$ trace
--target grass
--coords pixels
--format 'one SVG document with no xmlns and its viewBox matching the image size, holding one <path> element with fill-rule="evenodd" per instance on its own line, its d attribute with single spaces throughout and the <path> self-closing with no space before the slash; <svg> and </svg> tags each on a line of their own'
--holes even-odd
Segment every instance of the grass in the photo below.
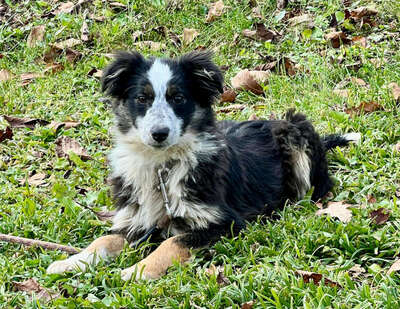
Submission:
<svg viewBox="0 0 400 309">
<path fill-rule="evenodd" d="M 87 13 L 107 17 L 103 23 L 88 19 L 92 42 L 74 47 L 82 53 L 82 59 L 71 65 L 62 54 L 57 60 L 65 66 L 64 70 L 34 80 L 24 87 L 18 78 L 0 83 L 0 114 L 59 121 L 74 120 L 82 122 L 78 128 L 55 131 L 45 126 L 13 129 L 14 138 L 0 143 L 0 233 L 16 235 L 84 247 L 97 237 L 106 233 L 108 226 L 79 205 L 113 208 L 109 189 L 105 182 L 109 169 L 105 158 L 111 146 L 110 129 L 112 122 L 111 113 L 99 90 L 98 79 L 86 75 L 91 68 L 103 68 L 110 60 L 104 55 L 115 50 L 133 49 L 132 32 L 144 30 L 143 39 L 166 43 L 166 49 L 156 52 L 146 49 L 139 50 L 147 55 L 175 56 L 202 46 L 216 50 L 215 62 L 229 67 L 225 75 L 227 83 L 241 69 L 250 68 L 263 63 L 262 57 L 290 58 L 302 67 L 293 78 L 281 73 L 272 73 L 263 97 L 241 91 L 236 101 L 247 106 L 242 112 L 222 114 L 217 117 L 245 120 L 253 113 L 262 118 L 281 114 L 291 106 L 309 115 L 320 133 L 359 132 L 363 134 L 362 144 L 329 153 L 330 168 L 337 184 L 330 200 L 343 201 L 361 206 L 353 209 L 353 218 L 347 225 L 329 217 L 315 217 L 316 205 L 306 199 L 277 213 L 276 218 L 252 224 L 237 238 L 224 238 L 209 250 L 198 251 L 192 264 L 184 266 L 175 265 L 162 279 L 150 282 L 122 282 L 119 272 L 144 257 L 152 243 L 137 249 L 126 248 L 123 254 L 110 264 L 102 264 L 84 274 L 46 275 L 45 270 L 52 261 L 67 257 L 62 253 L 0 242 L 0 308 L 7 308 L 239 308 L 243 302 L 255 300 L 254 308 L 400 308 L 400 276 L 385 274 L 400 252 L 400 217 L 396 192 L 400 191 L 400 153 L 393 150 L 393 146 L 400 141 L 399 107 L 387 86 L 391 82 L 400 82 L 400 45 L 399 41 L 400 7 L 396 1 L 354 1 L 350 9 L 372 4 L 379 12 L 375 18 L 377 26 L 355 24 L 347 33 L 351 36 L 367 36 L 368 48 L 346 44 L 335 50 L 325 39 L 332 13 L 338 16 L 346 9 L 340 0 L 292 1 L 285 10 L 312 14 L 314 25 L 312 32 L 305 26 L 291 27 L 275 10 L 275 1 L 258 1 L 266 27 L 280 32 L 282 36 L 278 43 L 253 41 L 243 37 L 240 32 L 255 23 L 248 1 L 224 1 L 228 7 L 223 15 L 210 24 L 204 22 L 210 1 L 184 0 L 182 9 L 168 8 L 163 0 L 119 1 L 127 5 L 126 9 L 117 11 L 107 2 L 96 0 L 86 6 Z M 44 15 L 55 7 L 56 1 L 5 1 L 10 13 L 24 24 L 9 21 L 0 25 L 0 69 L 6 69 L 16 76 L 28 72 L 42 72 L 45 68 L 42 57 L 52 43 L 70 38 L 79 38 L 85 12 L 57 15 L 53 19 Z M 70 160 L 56 157 L 54 141 L 60 136 L 69 136 L 78 140 L 94 159 L 85 162 L 74 156 Z M 11 282 L 22 281 L 34 277 L 42 286 L 63 293 L 60 298 L 44 303 L 27 294 L 15 291 Z M 176 48 L 169 38 L 151 29 L 162 25 L 169 31 L 181 35 L 184 28 L 196 28 L 200 34 L 192 43 Z M 340 284 L 341 288 L 306 283 L 294 273 L 297 269 L 317 272 Z M 350 117 L 344 109 L 371 100 L 378 102 L 385 110 Z M 370 87 L 348 84 L 349 95 L 346 99 L 332 93 L 338 83 L 351 76 L 363 79 Z M 43 24 L 47 27 L 44 41 L 34 48 L 27 47 L 26 40 L 31 28 Z M 376 226 L 369 217 L 369 211 L 383 206 L 392 212 L 387 224 Z M 231 283 L 220 286 L 216 277 L 206 275 L 206 269 L 212 264 L 225 266 L 225 275 Z M 47 174 L 46 186 L 21 185 L 23 181 L 35 172 Z M 353 278 L 348 269 L 358 263 L 367 271 L 357 278 Z M 357 72 L 348 65 L 360 60 L 363 64 Z M 381 67 L 374 66 L 373 59 L 386 60 Z M 0 129 L 4 129 L 8 123 L 0 117 Z M 340 20 L 338 28 L 351 27 Z M 79 188 L 87 189 L 87 194 L 80 194 Z"/>
</svg>

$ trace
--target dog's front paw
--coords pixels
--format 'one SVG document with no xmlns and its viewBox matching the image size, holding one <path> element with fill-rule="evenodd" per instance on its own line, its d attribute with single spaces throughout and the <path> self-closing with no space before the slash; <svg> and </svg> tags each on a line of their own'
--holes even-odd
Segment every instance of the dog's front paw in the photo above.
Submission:
<svg viewBox="0 0 400 309">
<path fill-rule="evenodd" d="M 83 251 L 64 260 L 56 261 L 49 265 L 46 272 L 48 274 L 59 274 L 71 271 L 78 270 L 85 271 L 86 269 L 87 263 L 88 263 L 92 262 L 92 258 L 93 254 L 89 254 Z"/>
<path fill-rule="evenodd" d="M 149 268 L 145 263 L 140 262 L 128 268 L 121 271 L 121 279 L 125 281 L 132 280 L 130 279 L 137 280 L 147 280 L 160 278 L 162 274 L 163 273 L 152 270 L 154 271 L 152 271 L 150 266 Z"/>
</svg>

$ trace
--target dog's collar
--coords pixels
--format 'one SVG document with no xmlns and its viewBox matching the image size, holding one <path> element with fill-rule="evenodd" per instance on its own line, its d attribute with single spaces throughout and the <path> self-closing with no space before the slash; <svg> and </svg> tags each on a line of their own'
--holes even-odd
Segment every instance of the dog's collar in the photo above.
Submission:
<svg viewBox="0 0 400 309">
<path fill-rule="evenodd" d="M 166 176 L 168 176 L 169 170 L 169 169 L 164 166 L 164 167 L 158 169 L 157 172 L 158 177 L 159 181 L 159 185 L 158 188 L 161 192 L 163 200 L 163 203 L 166 210 L 167 218 L 168 216 L 170 220 L 172 216 L 172 215 L 166 187 Z"/>
</svg>

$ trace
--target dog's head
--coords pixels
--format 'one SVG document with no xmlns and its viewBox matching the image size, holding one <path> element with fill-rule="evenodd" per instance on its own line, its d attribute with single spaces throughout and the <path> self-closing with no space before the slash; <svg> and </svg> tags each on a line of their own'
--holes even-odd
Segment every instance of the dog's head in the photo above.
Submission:
<svg viewBox="0 0 400 309">
<path fill-rule="evenodd" d="M 217 96 L 222 92 L 223 78 L 219 68 L 211 61 L 211 52 L 193 52 L 176 59 L 164 59 L 154 58 L 146 59 L 137 52 L 122 52 L 117 55 L 115 60 L 105 69 L 102 79 L 102 90 L 115 99 L 113 107 L 119 131 L 133 140 L 153 148 L 164 149 L 170 146 L 178 144 L 183 135 L 189 131 L 201 131 L 204 125 L 209 125 L 213 123 L 213 117 L 211 106 Z"/>
</svg>

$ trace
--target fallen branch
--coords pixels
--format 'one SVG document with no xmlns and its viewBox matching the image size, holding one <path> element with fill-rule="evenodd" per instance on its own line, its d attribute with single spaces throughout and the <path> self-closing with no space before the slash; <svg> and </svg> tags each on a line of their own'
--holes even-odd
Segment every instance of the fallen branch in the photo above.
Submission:
<svg viewBox="0 0 400 309">
<path fill-rule="evenodd" d="M 49 242 L 33 239 L 31 239 L 15 236 L 4 234 L 0 234 L 0 241 L 2 241 L 21 244 L 27 246 L 36 246 L 41 247 L 48 250 L 58 250 L 69 253 L 74 254 L 79 252 L 79 249 L 72 247 L 55 243 Z"/>
</svg>

